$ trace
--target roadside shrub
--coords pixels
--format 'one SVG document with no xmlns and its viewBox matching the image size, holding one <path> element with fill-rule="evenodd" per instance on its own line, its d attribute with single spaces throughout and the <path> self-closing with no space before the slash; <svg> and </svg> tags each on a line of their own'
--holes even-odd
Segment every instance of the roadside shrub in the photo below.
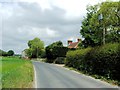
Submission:
<svg viewBox="0 0 120 90">
<path fill-rule="evenodd" d="M 72 51 L 68 51 L 67 55 L 66 56 L 65 65 L 71 67 L 73 67 L 79 70 L 82 69 L 83 69 L 83 63 L 84 57 L 86 54 L 91 48 L 86 48 L 88 49 L 83 49 Z"/>
<path fill-rule="evenodd" d="M 103 75 L 101 76 L 106 76 L 108 78 L 115 79 L 119 79 L 120 81 L 120 75 L 119 77 L 120 73 L 120 68 L 119 70 L 120 66 L 120 53 L 119 55 L 120 51 L 119 49 L 120 47 L 118 43 L 113 43 L 115 44 L 107 44 L 103 46 L 97 47 L 96 47 L 92 49 L 85 55 L 84 66 L 85 67 L 87 72 L 94 74 Z"/>
<path fill-rule="evenodd" d="M 55 59 L 56 59 L 56 53 L 54 52 L 56 52 L 54 48 L 57 47 L 63 47 L 63 45 L 61 41 L 56 41 L 58 42 L 55 42 L 46 47 L 45 50 L 47 59 L 49 59 L 46 61 L 50 62 L 48 60 Z"/>
<path fill-rule="evenodd" d="M 54 62 L 56 64 L 64 64 L 64 61 L 65 57 L 57 57 Z"/>
<path fill-rule="evenodd" d="M 47 48 L 46 50 L 46 54 L 48 59 L 56 59 L 58 57 L 65 57 L 68 50 L 68 48 L 66 47 L 62 47 L 56 46 L 52 48 Z"/>
<path fill-rule="evenodd" d="M 8 53 L 0 49 L 0 56 L 8 56 Z"/>
<path fill-rule="evenodd" d="M 68 48 L 66 47 L 57 47 L 57 46 L 53 48 L 53 56 L 54 54 L 55 58 L 60 57 L 66 57 L 66 52 L 67 54 Z"/>
<path fill-rule="evenodd" d="M 59 46 L 56 46 L 52 47 L 46 47 L 46 52 L 47 62 L 53 63 L 57 57 L 66 57 L 66 52 L 67 54 L 68 48 L 67 47 Z"/>
<path fill-rule="evenodd" d="M 120 44 L 118 43 L 108 43 L 110 44 L 106 44 L 103 46 L 98 46 L 93 48 L 89 48 L 72 51 L 69 51 L 66 56 L 65 65 L 71 67 L 75 68 L 84 72 L 85 73 L 91 74 L 95 74 L 103 76 L 107 78 L 113 79 L 116 80 L 120 80 Z"/>
<path fill-rule="evenodd" d="M 42 58 L 46 58 L 46 52 L 44 52 L 46 51 L 42 52 L 40 57 Z"/>
</svg>

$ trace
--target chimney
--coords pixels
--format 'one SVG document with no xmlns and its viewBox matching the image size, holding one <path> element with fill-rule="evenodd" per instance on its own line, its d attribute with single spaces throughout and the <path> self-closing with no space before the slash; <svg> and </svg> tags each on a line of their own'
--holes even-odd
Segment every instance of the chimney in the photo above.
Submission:
<svg viewBox="0 0 120 90">
<path fill-rule="evenodd" d="M 68 40 L 68 44 L 69 46 L 72 42 L 72 40 Z"/>
<path fill-rule="evenodd" d="M 82 40 L 78 38 L 77 41 L 80 42 Z"/>
</svg>

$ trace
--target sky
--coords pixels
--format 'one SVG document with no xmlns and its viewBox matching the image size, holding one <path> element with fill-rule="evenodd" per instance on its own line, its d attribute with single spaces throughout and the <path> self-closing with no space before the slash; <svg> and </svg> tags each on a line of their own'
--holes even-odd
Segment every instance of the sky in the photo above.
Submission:
<svg viewBox="0 0 120 90">
<path fill-rule="evenodd" d="M 45 46 L 57 41 L 61 40 L 66 47 L 67 44 L 67 40 L 71 40 L 76 41 L 78 37 L 82 39 L 82 37 L 79 32 L 80 32 L 81 24 L 82 21 L 86 15 L 86 6 L 89 5 L 94 5 L 101 2 L 106 1 L 104 0 L 0 0 L 0 49 L 7 51 L 10 50 L 14 50 L 16 54 L 20 53 L 19 54 L 25 49 L 28 48 L 27 44 L 29 40 L 31 40 L 37 37 L 44 41 Z"/>
</svg>

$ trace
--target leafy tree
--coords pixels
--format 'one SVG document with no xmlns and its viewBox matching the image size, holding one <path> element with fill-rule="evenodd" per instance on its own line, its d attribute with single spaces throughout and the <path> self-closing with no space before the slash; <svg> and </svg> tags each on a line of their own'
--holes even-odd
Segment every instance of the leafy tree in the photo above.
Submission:
<svg viewBox="0 0 120 90">
<path fill-rule="evenodd" d="M 119 39 L 120 35 L 119 33 L 120 31 L 120 2 L 105 2 L 101 4 L 100 7 L 100 8 L 95 16 L 94 15 L 92 19 L 91 18 L 91 22 L 92 26 L 94 22 L 95 23 L 98 23 L 99 26 L 100 27 L 102 27 L 102 30 L 105 29 L 105 33 L 106 37 L 105 35 L 106 41 L 106 42 L 110 43 L 108 42 L 119 42 L 120 38 Z M 96 15 L 98 17 L 99 14 L 103 14 L 103 21 L 102 19 L 101 23 L 100 23 L 97 22 L 99 21 L 94 19 L 93 21 L 93 19 Z"/>
<path fill-rule="evenodd" d="M 31 48 L 27 49 L 24 50 L 25 54 L 24 52 L 25 56 L 29 57 L 33 57 L 32 56 Z"/>
<path fill-rule="evenodd" d="M 26 49 L 25 51 L 29 57 L 33 58 L 37 58 L 41 55 L 44 50 L 44 42 L 42 41 L 38 38 L 34 38 L 33 40 L 29 40 L 28 43 L 29 49 Z"/>
<path fill-rule="evenodd" d="M 7 52 L 6 52 L 2 50 L 0 50 L 0 56 L 7 56 L 8 55 Z"/>
<path fill-rule="evenodd" d="M 0 48 L 0 56 L 2 56 L 2 52 L 3 52 Z"/>
<path fill-rule="evenodd" d="M 66 53 L 68 49 L 67 47 L 64 47 L 61 41 L 58 41 L 51 44 L 52 45 L 47 46 L 45 50 L 46 52 L 46 56 L 48 60 L 48 62 L 52 63 L 57 57 L 65 57 L 66 55 Z"/>
<path fill-rule="evenodd" d="M 120 36 L 119 31 L 120 33 L 120 26 L 119 28 L 120 24 L 120 2 L 103 2 L 103 3 L 92 6 L 88 6 L 87 9 L 87 15 L 85 19 L 83 20 L 80 32 L 82 35 L 84 39 L 84 41 L 82 42 L 85 47 L 91 46 L 95 46 L 100 45 L 104 42 L 102 40 L 103 38 L 103 29 L 105 29 L 105 38 L 107 39 L 105 39 L 107 43 L 110 42 L 119 42 L 120 40 Z M 99 14 L 102 14 L 103 15 L 103 19 L 101 21 L 99 20 L 98 19 Z"/>
<path fill-rule="evenodd" d="M 46 50 L 46 55 L 48 59 L 54 59 L 57 58 L 53 55 L 52 51 L 53 52 L 54 47 L 63 47 L 63 45 L 61 41 L 56 41 L 58 42 L 55 42 L 46 47 L 45 52 Z"/>
<path fill-rule="evenodd" d="M 10 50 L 7 52 L 8 56 L 13 56 L 14 55 L 14 51 L 12 50 Z"/>
<path fill-rule="evenodd" d="M 88 13 L 87 11 L 87 17 L 83 20 L 80 32 L 84 38 L 84 41 L 82 42 L 84 45 L 84 47 L 93 46 L 95 46 L 98 42 L 97 37 L 96 39 L 96 35 L 97 31 L 95 29 L 94 31 L 95 27 L 93 30 L 93 28 L 91 24 L 91 20 L 94 14 L 95 15 L 97 12 L 98 5 L 94 5 L 96 6 L 88 6 L 87 9 Z"/>
</svg>

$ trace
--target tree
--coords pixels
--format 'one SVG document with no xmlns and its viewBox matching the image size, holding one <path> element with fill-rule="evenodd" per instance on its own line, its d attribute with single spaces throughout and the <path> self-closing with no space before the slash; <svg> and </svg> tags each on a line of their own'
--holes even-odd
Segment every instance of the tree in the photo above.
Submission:
<svg viewBox="0 0 120 90">
<path fill-rule="evenodd" d="M 99 11 L 101 14 L 102 12 L 104 16 L 103 23 L 104 25 L 103 26 L 105 27 L 106 31 L 106 42 L 119 42 L 120 40 L 120 33 L 119 35 L 120 29 L 120 1 L 118 2 L 108 2 L 104 3 L 101 5 L 101 9 Z"/>
<path fill-rule="evenodd" d="M 87 9 L 88 13 L 87 11 L 87 17 L 85 18 L 84 19 L 82 23 L 82 24 L 80 32 L 84 39 L 84 41 L 82 41 L 82 42 L 85 48 L 86 47 L 91 46 L 96 46 L 94 45 L 98 44 L 99 41 L 97 37 L 96 39 L 96 34 L 97 32 L 94 27 L 94 30 L 91 24 L 91 20 L 94 14 L 95 15 L 97 13 L 98 5 L 94 5 L 96 6 L 88 6 Z"/>
<path fill-rule="evenodd" d="M 7 56 L 8 55 L 7 52 L 4 51 L 0 49 L 0 56 Z"/>
<path fill-rule="evenodd" d="M 56 58 L 54 54 L 53 55 L 53 51 L 54 47 L 63 47 L 63 45 L 61 41 L 56 41 L 58 42 L 55 42 L 51 44 L 45 48 L 47 58 L 50 59 L 55 59 Z"/>
<path fill-rule="evenodd" d="M 112 42 L 119 42 L 120 40 L 120 36 L 119 31 L 120 33 L 120 26 L 119 28 L 120 24 L 120 2 L 103 2 L 103 3 L 92 6 L 88 6 L 87 9 L 87 15 L 85 19 L 83 20 L 80 32 L 84 39 L 84 41 L 82 42 L 85 47 L 91 46 L 95 46 L 100 45 L 104 42 L 102 40 L 103 38 L 103 29 L 105 29 L 105 40 L 107 43 Z M 100 22 L 98 19 L 99 14 L 102 14 L 103 16 L 103 18 Z"/>
<path fill-rule="evenodd" d="M 9 50 L 7 53 L 8 56 L 13 56 L 14 55 L 14 51 L 13 50 Z"/>
<path fill-rule="evenodd" d="M 65 57 L 66 55 L 67 50 L 68 52 L 68 48 L 63 46 L 62 42 L 60 41 L 56 41 L 58 42 L 55 42 L 46 47 L 45 52 L 46 50 L 46 53 L 47 61 L 51 63 L 58 57 Z"/>
<path fill-rule="evenodd" d="M 28 43 L 29 49 L 27 49 L 25 50 L 29 57 L 33 58 L 37 58 L 41 55 L 44 50 L 44 42 L 42 41 L 38 38 L 34 38 L 33 40 L 29 40 Z"/>
</svg>

